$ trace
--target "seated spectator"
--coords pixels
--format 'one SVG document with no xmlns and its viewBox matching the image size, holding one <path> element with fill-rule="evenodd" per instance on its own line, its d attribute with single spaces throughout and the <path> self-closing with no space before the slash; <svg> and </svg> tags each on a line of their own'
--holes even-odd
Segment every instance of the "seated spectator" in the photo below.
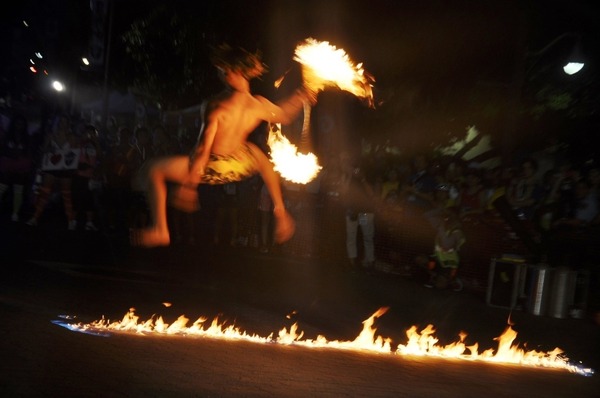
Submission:
<svg viewBox="0 0 600 398">
<path fill-rule="evenodd" d="M 502 170 L 498 167 L 484 171 L 484 178 L 482 183 L 483 187 L 483 201 L 484 211 L 488 212 L 492 212 L 495 210 L 493 204 L 496 199 L 505 195 L 506 193 L 506 186 L 503 182 L 502 177 Z"/>
<path fill-rule="evenodd" d="M 560 199 L 559 190 L 562 178 L 555 170 L 549 170 L 544 174 L 540 188 L 540 197 L 538 206 L 536 209 L 533 217 L 535 226 L 537 228 L 542 232 L 550 230 L 552 223 L 556 218 L 559 213 Z"/>
<path fill-rule="evenodd" d="M 558 184 L 556 193 L 558 202 L 557 211 L 557 217 L 560 218 L 567 216 L 571 209 L 574 208 L 576 199 L 575 194 L 575 189 L 576 183 L 581 177 L 579 171 L 575 169 L 569 161 L 565 161 L 559 166 L 555 177 L 557 178 L 556 183 Z"/>
<path fill-rule="evenodd" d="M 456 187 L 459 187 L 463 185 L 465 177 L 464 176 L 464 168 L 462 163 L 459 160 L 453 159 L 447 164 L 444 176 L 444 180 Z"/>
<path fill-rule="evenodd" d="M 565 216 L 555 221 L 552 225 L 556 228 L 565 226 L 578 228 L 587 226 L 595 220 L 598 215 L 598 207 L 597 198 L 593 195 L 589 181 L 585 179 L 580 179 L 576 182 L 574 191 L 575 197 L 574 205 Z"/>
<path fill-rule="evenodd" d="M 433 209 L 455 209 L 455 200 L 452 199 L 452 188 L 449 184 L 443 183 L 439 183 L 433 193 L 432 199 L 430 203 Z"/>
<path fill-rule="evenodd" d="M 381 199 L 385 201 L 389 198 L 387 196 L 393 193 L 397 194 L 400 188 L 400 183 L 397 171 L 392 169 L 387 172 L 387 179 L 382 183 L 381 194 Z"/>
<path fill-rule="evenodd" d="M 403 188 L 403 193 L 406 198 L 406 202 L 418 209 L 429 209 L 434 196 L 434 192 L 438 184 L 435 177 L 429 172 L 427 158 L 423 155 L 416 155 L 413 161 L 413 172 L 409 177 L 408 182 Z"/>
<path fill-rule="evenodd" d="M 531 159 L 527 159 L 521 163 L 520 172 L 513 178 L 508 187 L 507 195 L 507 199 L 512 208 L 516 211 L 519 218 L 523 220 L 526 219 L 531 219 L 537 201 L 538 187 L 536 176 L 537 168 L 535 161 Z"/>
<path fill-rule="evenodd" d="M 471 216 L 483 214 L 485 206 L 485 194 L 480 175 L 478 171 L 474 169 L 468 169 L 466 174 L 465 183 L 460 191 L 457 203 L 460 218 L 465 219 Z"/>
<path fill-rule="evenodd" d="M 446 166 L 443 175 L 439 175 L 438 179 L 441 184 L 448 186 L 449 190 L 449 207 L 457 207 L 458 205 L 460 194 L 464 184 L 463 166 L 461 162 L 453 158 Z"/>
</svg>

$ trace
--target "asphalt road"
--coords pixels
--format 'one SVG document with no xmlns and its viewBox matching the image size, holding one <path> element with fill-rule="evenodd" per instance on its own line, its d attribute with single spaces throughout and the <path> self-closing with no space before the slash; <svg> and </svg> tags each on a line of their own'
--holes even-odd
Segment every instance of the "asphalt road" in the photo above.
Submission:
<svg viewBox="0 0 600 398">
<path fill-rule="evenodd" d="M 175 246 L 165 249 L 141 250 L 115 246 L 97 235 L 22 231 L 18 229 L 4 235 L 0 285 L 0 364 L 0 395 L 4 397 L 33 396 L 74 396 L 111 397 L 115 396 L 284 397 L 368 396 L 373 397 L 599 397 L 599 376 L 584 377 L 567 371 L 456 360 L 349 351 L 181 336 L 144 336 L 119 332 L 106 337 L 74 332 L 52 323 L 63 315 L 76 316 L 79 322 L 87 323 L 102 317 L 117 321 L 133 306 L 143 320 L 159 313 L 170 323 L 183 313 L 192 320 L 200 316 L 228 320 L 244 330 L 265 337 L 296 321 L 309 339 L 323 334 L 328 340 L 353 340 L 362 330 L 362 322 L 383 305 L 391 309 L 376 321 L 377 334 L 391 338 L 394 346 L 406 342 L 405 329 L 433 324 L 442 343 L 455 341 L 460 330 L 468 333 L 467 342 L 479 342 L 480 350 L 497 347 L 494 339 L 504 331 L 509 315 L 518 334 L 516 342 L 530 349 L 551 350 L 558 346 L 572 359 L 597 370 L 600 363 L 600 328 L 588 319 L 556 319 L 489 307 L 480 295 L 426 289 L 414 278 L 344 272 L 339 263 L 291 258 L 275 254 L 262 255 L 246 249 Z"/>
</svg>

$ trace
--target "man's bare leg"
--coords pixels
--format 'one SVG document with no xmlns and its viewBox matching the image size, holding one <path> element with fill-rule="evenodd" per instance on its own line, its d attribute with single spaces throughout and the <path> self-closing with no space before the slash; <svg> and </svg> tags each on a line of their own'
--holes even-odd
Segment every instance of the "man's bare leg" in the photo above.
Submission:
<svg viewBox="0 0 600 398">
<path fill-rule="evenodd" d="M 285 208 L 280 182 L 279 176 L 274 170 L 272 164 L 263 152 L 259 148 L 252 144 L 248 143 L 258 164 L 259 173 L 260 173 L 272 199 L 274 206 L 274 214 L 276 222 L 275 233 L 275 242 L 282 243 L 290 239 L 294 235 L 295 229 L 295 222 Z"/>
<path fill-rule="evenodd" d="M 146 247 L 165 246 L 170 244 L 170 236 L 167 221 L 166 208 L 167 186 L 167 181 L 183 183 L 188 180 L 189 172 L 189 157 L 185 156 L 173 156 L 151 160 L 147 167 L 147 198 L 152 219 L 150 227 L 140 230 L 132 231 L 131 240 L 132 244 Z"/>
</svg>

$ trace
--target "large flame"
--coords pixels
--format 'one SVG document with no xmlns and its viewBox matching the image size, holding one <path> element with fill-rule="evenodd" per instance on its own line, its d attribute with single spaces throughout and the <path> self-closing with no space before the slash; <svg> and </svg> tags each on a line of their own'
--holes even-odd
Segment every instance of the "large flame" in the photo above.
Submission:
<svg viewBox="0 0 600 398">
<path fill-rule="evenodd" d="M 298 148 L 294 145 L 282 134 L 280 124 L 271 125 L 267 143 L 270 149 L 271 160 L 274 165 L 274 170 L 278 172 L 284 179 L 296 183 L 305 184 L 313 180 L 322 168 L 318 163 L 317 157 L 312 153 L 305 154 L 298 152 Z"/>
<path fill-rule="evenodd" d="M 185 337 L 205 337 L 218 339 L 243 340 L 258 343 L 275 343 L 285 345 L 297 345 L 313 348 L 325 348 L 405 355 L 453 358 L 472 361 L 477 360 L 487 362 L 562 369 L 588 376 L 594 373 L 593 369 L 572 364 L 559 348 L 546 352 L 532 350 L 527 351 L 513 344 L 517 334 L 510 326 L 498 338 L 498 350 L 489 349 L 478 354 L 478 343 L 469 346 L 465 345 L 466 333 L 461 332 L 458 341 L 447 345 L 439 345 L 433 325 L 429 325 L 419 332 L 414 325 L 405 332 L 409 342 L 397 346 L 396 350 L 392 351 L 392 339 L 376 335 L 375 320 L 387 312 L 387 306 L 378 310 L 363 322 L 363 328 L 357 337 L 351 341 L 328 340 L 325 336 L 319 335 L 314 340 L 305 338 L 303 333 L 295 322 L 289 329 L 283 327 L 275 337 L 273 333 L 266 337 L 247 333 L 235 325 L 222 322 L 216 316 L 210 323 L 206 317 L 200 317 L 188 327 L 189 319 L 182 315 L 171 324 L 166 323 L 161 316 L 154 316 L 143 322 L 135 313 L 135 308 L 131 308 L 120 321 L 111 322 L 104 318 L 88 324 L 59 322 L 55 323 L 75 331 L 100 335 L 104 335 L 108 332 L 127 332 L 143 335 L 175 335 Z M 67 321 L 74 318 L 67 316 Z"/>
<path fill-rule="evenodd" d="M 294 59 L 302 65 L 303 69 L 303 77 L 307 86 L 313 86 L 318 91 L 324 88 L 323 86 L 334 86 L 340 89 L 351 93 L 358 97 L 366 99 L 371 107 L 373 104 L 373 96 L 372 87 L 373 77 L 366 73 L 362 66 L 362 63 L 354 64 L 344 50 L 336 47 L 325 41 L 319 41 L 309 38 L 296 47 Z"/>
<path fill-rule="evenodd" d="M 294 59 L 302 65 L 302 73 L 305 86 L 316 93 L 329 86 L 338 88 L 349 92 L 358 97 L 366 99 L 371 107 L 373 106 L 372 77 L 364 72 L 361 64 L 354 64 L 343 49 L 339 49 L 327 42 L 322 42 L 309 38 L 296 47 Z M 281 127 L 273 125 L 268 138 L 268 143 L 274 168 L 284 179 L 297 183 L 305 184 L 313 180 L 321 169 L 316 156 L 311 153 L 305 154 L 298 152 L 298 148 L 290 142 L 281 132 Z M 310 105 L 304 103 L 304 110 L 303 139 L 308 137 L 310 122 Z M 275 82 L 275 86 L 279 87 L 284 77 Z"/>
</svg>

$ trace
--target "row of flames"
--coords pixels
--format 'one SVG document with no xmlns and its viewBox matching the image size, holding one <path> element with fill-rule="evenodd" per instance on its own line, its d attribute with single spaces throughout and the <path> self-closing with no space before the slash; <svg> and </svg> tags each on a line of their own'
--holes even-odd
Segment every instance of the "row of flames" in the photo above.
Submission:
<svg viewBox="0 0 600 398">
<path fill-rule="evenodd" d="M 429 325 L 419 332 L 417 327 L 413 326 L 406 331 L 407 343 L 392 348 L 392 339 L 376 335 L 375 320 L 387 312 L 388 307 L 382 307 L 363 322 L 363 329 L 355 339 L 350 341 L 329 340 L 320 334 L 316 339 L 304 339 L 304 332 L 300 331 L 297 322 L 288 329 L 284 327 L 276 335 L 272 333 L 266 337 L 248 333 L 233 324 L 221 321 L 216 316 L 210 323 L 206 317 L 200 317 L 188 327 L 190 319 L 182 315 L 170 325 L 160 316 L 154 316 L 145 321 L 141 321 L 134 308 L 130 309 L 120 321 L 112 322 L 104 318 L 88 324 L 57 323 L 74 331 L 103 335 L 112 332 L 134 333 L 140 335 L 196 337 L 205 337 L 217 339 L 240 340 L 261 343 L 302 346 L 312 348 L 326 348 L 403 355 L 451 358 L 466 360 L 549 368 L 557 368 L 588 376 L 594 373 L 592 369 L 571 363 L 559 348 L 546 352 L 531 350 L 527 351 L 513 344 L 517 334 L 509 325 L 498 338 L 498 350 L 488 349 L 480 353 L 478 344 L 465 345 L 466 334 L 461 332 L 457 341 L 447 345 L 438 345 L 434 327 Z M 171 304 L 162 303 L 167 306 Z"/>
</svg>

